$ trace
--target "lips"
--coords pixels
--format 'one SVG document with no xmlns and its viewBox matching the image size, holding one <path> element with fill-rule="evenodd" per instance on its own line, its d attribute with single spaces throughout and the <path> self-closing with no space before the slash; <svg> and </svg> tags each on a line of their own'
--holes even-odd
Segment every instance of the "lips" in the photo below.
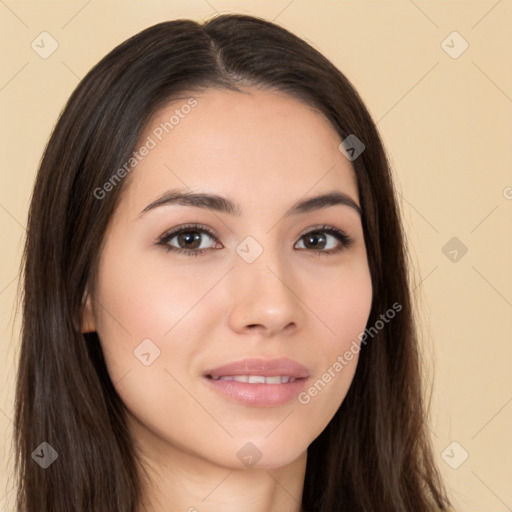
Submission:
<svg viewBox="0 0 512 512">
<path fill-rule="evenodd" d="M 265 382 L 267 378 L 275 377 L 288 378 L 294 380 L 308 377 L 309 373 L 308 369 L 297 362 L 288 358 L 268 359 L 246 359 L 226 364 L 212 369 L 205 372 L 205 376 L 216 380 L 221 379 L 225 380 L 230 377 L 261 377 L 257 380 L 251 379 L 247 380 L 231 379 L 243 382 L 261 383 Z M 270 381 L 268 383 L 279 383 Z M 260 379 L 265 378 L 264 382 Z"/>
<path fill-rule="evenodd" d="M 240 403 L 246 406 L 267 408 L 280 406 L 295 399 L 304 388 L 309 379 L 310 373 L 307 368 L 288 358 L 270 360 L 260 359 L 246 359 L 210 369 L 203 375 L 204 381 L 210 389 L 221 395 L 226 399 Z"/>
</svg>

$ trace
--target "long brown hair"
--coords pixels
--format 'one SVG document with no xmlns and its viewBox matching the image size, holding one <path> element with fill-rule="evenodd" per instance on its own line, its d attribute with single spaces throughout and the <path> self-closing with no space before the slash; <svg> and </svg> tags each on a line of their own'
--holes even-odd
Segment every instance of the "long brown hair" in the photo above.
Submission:
<svg viewBox="0 0 512 512">
<path fill-rule="evenodd" d="M 359 189 L 364 234 L 373 288 L 373 300 L 368 325 L 374 325 L 391 304 L 401 304 L 401 312 L 362 347 L 355 376 L 346 398 L 324 431 L 309 445 L 302 506 L 309 512 L 382 512 L 447 510 L 450 504 L 436 468 L 427 431 L 418 342 L 410 294 L 405 243 L 389 166 L 377 129 L 357 92 L 344 75 L 327 59 L 301 39 L 277 25 L 255 17 L 231 14 L 217 16 L 202 24 L 187 19 L 159 23 L 126 40 L 97 63 L 72 93 L 55 127 L 41 161 L 31 201 L 23 263 L 23 313 L 21 349 L 16 386 L 15 421 L 17 496 L 17 512 L 134 512 L 140 509 L 143 490 L 140 465 L 125 422 L 125 408 L 110 381 L 96 333 L 81 334 L 84 291 L 93 283 L 104 234 L 125 182 L 120 184 L 99 201 L 95 194 L 129 158 L 150 116 L 170 100 L 210 88 L 226 88 L 237 91 L 246 85 L 283 91 L 316 108 L 330 121 L 342 140 L 354 133 L 367 149 L 352 162 Z M 43 470 L 31 454 L 45 441 L 58 455 L 57 461 Z"/>
</svg>

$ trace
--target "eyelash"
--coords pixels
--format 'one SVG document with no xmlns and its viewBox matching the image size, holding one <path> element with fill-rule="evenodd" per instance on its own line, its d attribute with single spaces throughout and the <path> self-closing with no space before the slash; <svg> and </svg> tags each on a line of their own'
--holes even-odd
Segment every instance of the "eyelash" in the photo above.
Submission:
<svg viewBox="0 0 512 512">
<path fill-rule="evenodd" d="M 177 254 L 183 254 L 191 256 L 198 256 L 202 255 L 207 251 L 212 249 L 198 249 L 194 250 L 178 248 L 168 244 L 169 241 L 183 232 L 191 231 L 201 233 L 205 233 L 211 237 L 216 243 L 219 240 L 213 231 L 205 226 L 197 224 L 190 224 L 172 230 L 165 233 L 157 240 L 156 245 L 161 246 L 168 252 L 173 252 Z M 344 232 L 332 226 L 324 225 L 318 228 L 314 228 L 300 236 L 300 240 L 308 235 L 320 233 L 321 234 L 327 233 L 338 239 L 341 243 L 341 248 L 333 249 L 327 251 L 317 250 L 309 250 L 314 254 L 319 255 L 331 255 L 339 253 L 348 248 L 354 241 L 353 239 Z M 308 249 L 299 249 L 303 251 Z"/>
</svg>

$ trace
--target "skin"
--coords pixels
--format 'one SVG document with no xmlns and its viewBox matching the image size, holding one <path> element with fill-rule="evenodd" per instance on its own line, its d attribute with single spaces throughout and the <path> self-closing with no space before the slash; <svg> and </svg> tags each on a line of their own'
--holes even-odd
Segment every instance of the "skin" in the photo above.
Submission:
<svg viewBox="0 0 512 512">
<path fill-rule="evenodd" d="M 209 387 L 202 375 L 207 369 L 247 357 L 290 357 L 311 370 L 310 382 L 316 381 L 349 347 L 366 326 L 372 301 L 372 288 L 360 216 L 354 208 L 340 204 L 285 218 L 284 213 L 298 200 L 334 190 L 342 191 L 359 204 L 357 185 L 351 163 L 338 149 L 341 139 L 327 120 L 311 107 L 280 92 L 250 88 L 241 93 L 215 89 L 194 95 L 198 103 L 126 177 L 125 190 L 108 227 L 93 295 L 88 296 L 83 331 L 98 331 L 110 377 L 128 410 L 128 425 L 150 476 L 143 511 L 228 512 L 296 512 L 300 510 L 308 446 L 324 430 L 345 397 L 356 370 L 358 354 L 305 406 L 294 399 L 280 406 L 251 407 L 222 396 Z M 176 187 L 221 195 L 239 203 L 243 211 L 241 216 L 179 204 L 157 207 L 140 216 L 141 211 L 165 192 Z M 192 222 L 204 225 L 216 232 L 218 242 L 202 233 L 203 255 L 193 256 L 169 252 L 156 240 L 169 229 Z M 329 233 L 318 250 L 307 246 L 304 235 L 325 224 L 344 231 L 354 242 L 337 254 L 320 253 L 343 244 Z M 137 147 L 187 99 L 170 102 L 152 117 Z M 134 356 L 134 350 L 147 337 L 160 349 L 160 355 L 147 367 Z M 236 252 L 236 247 L 250 235 L 264 250 L 250 265 Z M 256 466 L 246 467 L 236 455 L 250 441 L 263 454 Z M 186 245 L 174 237 L 168 244 L 186 249 Z"/>
</svg>

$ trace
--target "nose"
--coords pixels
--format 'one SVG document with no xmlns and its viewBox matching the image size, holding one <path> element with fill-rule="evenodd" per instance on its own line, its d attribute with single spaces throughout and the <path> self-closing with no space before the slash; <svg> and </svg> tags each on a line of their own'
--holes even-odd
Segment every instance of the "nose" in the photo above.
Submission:
<svg viewBox="0 0 512 512">
<path fill-rule="evenodd" d="M 262 254 L 254 261 L 250 263 L 240 260 L 235 263 L 235 268 L 230 272 L 229 291 L 231 308 L 229 316 L 229 322 L 231 329 L 240 334 L 255 333 L 268 337 L 278 334 L 290 334 L 302 326 L 304 318 L 304 304 L 301 299 L 301 293 L 298 280 L 291 269 L 285 265 L 277 251 L 264 250 Z"/>
</svg>

